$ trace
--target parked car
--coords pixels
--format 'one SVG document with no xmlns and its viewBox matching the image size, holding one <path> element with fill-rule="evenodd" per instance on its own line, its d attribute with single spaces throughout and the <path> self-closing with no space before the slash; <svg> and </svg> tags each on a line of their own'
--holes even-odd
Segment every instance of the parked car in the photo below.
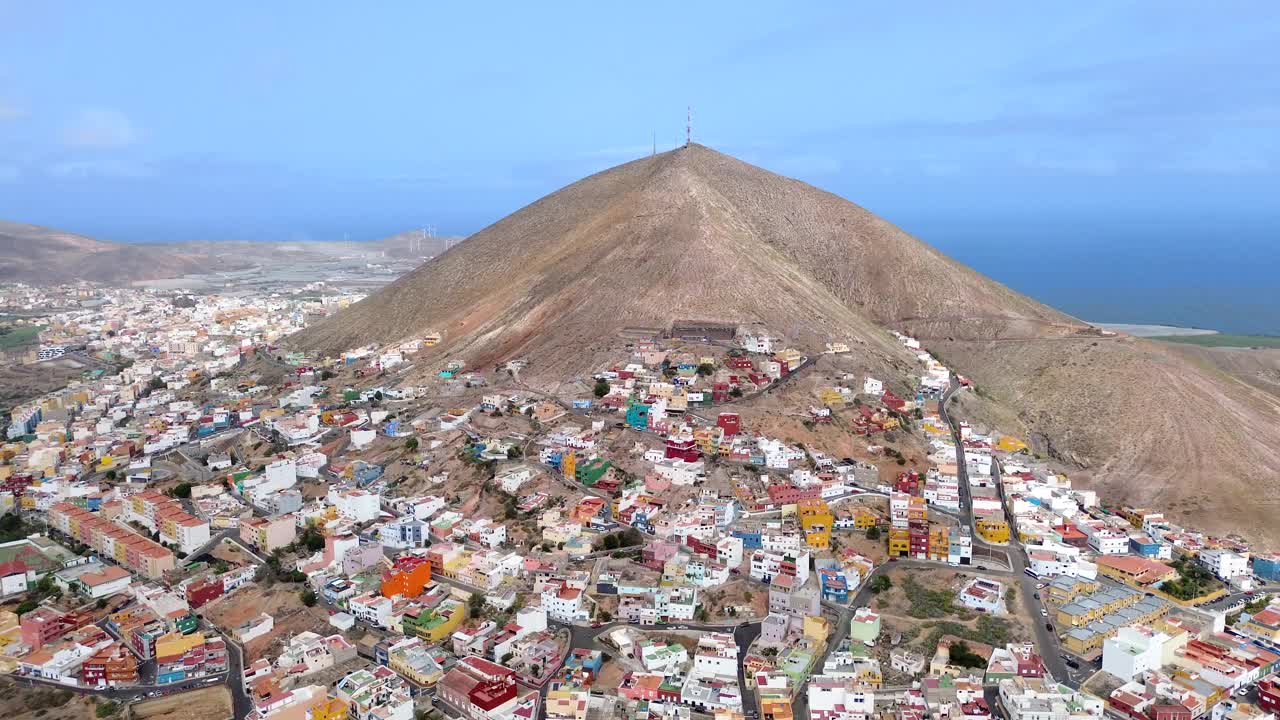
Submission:
<svg viewBox="0 0 1280 720">
<path fill-rule="evenodd" d="M 1042 608 L 1041 608 L 1040 612 L 1043 618 L 1044 617 L 1048 617 L 1048 613 L 1046 609 Z"/>
</svg>

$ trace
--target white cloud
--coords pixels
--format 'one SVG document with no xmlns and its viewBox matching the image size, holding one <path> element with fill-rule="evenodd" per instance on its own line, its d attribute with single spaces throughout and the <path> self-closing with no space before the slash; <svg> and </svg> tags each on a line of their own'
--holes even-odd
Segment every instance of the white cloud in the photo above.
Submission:
<svg viewBox="0 0 1280 720">
<path fill-rule="evenodd" d="M 107 109 L 87 109 L 80 112 L 76 119 L 63 132 L 63 141 L 66 146 L 82 148 L 107 149 L 125 147 L 135 144 L 138 140 L 138 135 L 130 119 L 123 112 Z"/>
</svg>

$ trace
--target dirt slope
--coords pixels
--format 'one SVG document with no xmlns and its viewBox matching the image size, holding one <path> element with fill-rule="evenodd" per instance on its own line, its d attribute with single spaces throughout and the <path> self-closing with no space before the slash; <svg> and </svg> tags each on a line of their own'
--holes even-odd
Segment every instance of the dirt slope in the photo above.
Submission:
<svg viewBox="0 0 1280 720">
<path fill-rule="evenodd" d="M 1194 528 L 1225 534 L 1236 533 L 1280 548 L 1280 419 L 1280 399 L 1208 363 L 1190 360 L 1182 350 L 1157 341 L 1126 338 L 1109 340 L 1070 339 L 1017 342 L 929 342 L 941 355 L 969 373 L 997 403 L 1015 412 L 1036 451 L 1082 467 L 1074 476 L 1101 491 L 1109 502 L 1130 502 L 1160 509 Z"/>
<path fill-rule="evenodd" d="M 297 339 L 306 347 L 337 350 L 370 342 L 394 341 L 434 329 L 445 333 L 447 349 L 476 363 L 526 354 L 564 371 L 574 364 L 573 350 L 627 326 L 666 326 L 675 318 L 762 323 L 794 340 L 814 344 L 838 338 L 865 343 L 879 353 L 900 354 L 876 325 L 893 326 L 902 318 L 947 317 L 961 313 L 1004 318 L 1033 325 L 1077 327 L 1081 324 L 975 273 L 854 204 L 802 183 L 773 174 L 696 145 L 616 167 L 568 186 L 503 219 L 349 310 L 308 330 Z"/>
<path fill-rule="evenodd" d="M 909 357 L 884 330 L 905 329 L 919 336 L 947 362 L 987 386 L 1044 450 L 1087 469 L 1091 479 L 1133 501 L 1157 503 L 1202 528 L 1232 529 L 1280 542 L 1280 523 L 1269 520 L 1257 498 L 1280 497 L 1280 416 L 1274 398 L 1216 369 L 1153 343 L 1102 338 L 1097 331 L 963 266 L 851 202 L 696 145 L 616 167 L 574 183 L 493 224 L 367 299 L 294 337 L 303 348 L 330 351 L 409 338 L 434 329 L 446 337 L 426 360 L 455 357 L 474 367 L 524 355 L 541 374 L 567 376 L 593 368 L 598 350 L 626 326 L 667 327 L 674 318 L 763 324 L 810 352 L 837 338 L 852 343 L 867 368 L 909 372 Z"/>
</svg>

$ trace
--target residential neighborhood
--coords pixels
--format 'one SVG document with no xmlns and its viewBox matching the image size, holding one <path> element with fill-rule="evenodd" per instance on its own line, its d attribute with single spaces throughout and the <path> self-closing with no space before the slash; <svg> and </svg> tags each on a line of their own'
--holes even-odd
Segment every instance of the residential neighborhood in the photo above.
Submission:
<svg viewBox="0 0 1280 720">
<path fill-rule="evenodd" d="M 1016 436 L 951 415 L 955 397 L 982 392 L 907 334 L 894 337 L 918 362 L 903 378 L 860 372 L 840 337 L 805 350 L 766 328 L 687 324 L 619 339 L 613 359 L 551 392 L 524 385 L 520 359 L 476 368 L 457 358 L 423 372 L 418 356 L 441 341 L 441 332 L 314 358 L 275 345 L 292 330 L 357 298 L 314 288 L 305 298 L 201 295 L 178 304 L 151 291 L 110 291 L 87 306 L 57 314 L 41 341 L 110 361 L 106 368 L 13 409 L 0 470 L 5 543 L 0 544 L 0 665 L 24 687 L 64 688 L 125 703 L 225 686 L 232 715 L 260 720 L 451 717 L 478 720 L 955 718 L 1193 720 L 1266 720 L 1280 703 L 1280 554 L 1172 523 L 1158 509 L 1111 504 Z"/>
</svg>

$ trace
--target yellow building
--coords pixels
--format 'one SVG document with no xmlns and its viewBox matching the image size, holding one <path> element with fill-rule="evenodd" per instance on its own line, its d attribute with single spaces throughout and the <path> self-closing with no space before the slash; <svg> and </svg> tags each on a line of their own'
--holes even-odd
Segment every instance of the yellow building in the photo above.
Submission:
<svg viewBox="0 0 1280 720">
<path fill-rule="evenodd" d="M 562 474 L 569 480 L 574 480 L 576 472 L 576 456 L 574 452 L 570 450 L 565 452 L 561 460 L 561 464 Z"/>
<path fill-rule="evenodd" d="M 836 388 L 823 388 L 819 393 L 819 399 L 822 404 L 831 407 L 840 407 L 844 405 L 844 397 Z"/>
<path fill-rule="evenodd" d="M 904 557 L 910 554 L 910 540 L 909 531 L 905 529 L 890 529 L 888 537 L 888 555 L 896 557 Z"/>
<path fill-rule="evenodd" d="M 414 635 L 430 642 L 439 642 L 450 636 L 466 621 L 468 612 L 466 603 L 450 599 L 444 601 L 438 608 L 431 610 L 424 610 L 416 617 L 405 617 L 401 623 L 405 632 Z"/>
<path fill-rule="evenodd" d="M 831 630 L 831 623 L 825 616 L 805 616 L 803 623 L 803 630 L 805 637 L 809 638 L 817 642 L 823 642 L 829 637 Z"/>
<path fill-rule="evenodd" d="M 1101 588 L 1097 582 L 1082 578 L 1073 578 L 1063 575 L 1050 584 L 1046 591 L 1048 600 L 1058 605 L 1064 605 L 1079 596 L 1096 592 Z"/>
<path fill-rule="evenodd" d="M 860 530 L 866 530 L 879 524 L 879 518 L 874 512 L 867 508 L 863 507 L 856 507 L 853 511 L 854 527 Z"/>
<path fill-rule="evenodd" d="M 996 449 L 1009 453 L 1014 453 L 1022 451 L 1026 451 L 1028 447 L 1025 442 L 1011 436 L 1004 436 L 1002 435 L 996 443 Z"/>
<path fill-rule="evenodd" d="M 931 525 L 929 532 L 929 539 L 928 554 L 930 560 L 948 561 L 950 549 L 949 536 L 949 532 L 946 526 L 938 525 Z"/>
<path fill-rule="evenodd" d="M 985 540 L 992 543 L 999 543 L 1008 542 L 1010 538 L 1010 529 L 1008 524 L 1005 520 L 988 518 L 978 518 L 975 522 L 975 528 L 978 534 Z"/>
<path fill-rule="evenodd" d="M 801 527 L 805 534 L 806 542 L 815 549 L 826 549 L 830 547 L 831 530 L 833 525 L 834 519 L 827 503 L 822 500 L 803 500 L 797 506 L 797 510 Z"/>
<path fill-rule="evenodd" d="M 205 639 L 202 633 L 196 632 L 189 635 L 184 635 L 180 632 L 176 631 L 164 635 L 158 638 L 155 643 L 155 655 L 156 659 L 178 657 L 195 648 L 204 645 Z"/>
<path fill-rule="evenodd" d="M 340 698 L 334 697 L 329 697 L 312 707 L 310 713 L 310 720 L 347 720 L 349 712 L 349 707 L 348 703 Z"/>
<path fill-rule="evenodd" d="M 761 717 L 773 720 L 793 720 L 794 714 L 791 697 L 775 695 L 774 696 L 760 697 Z"/>
</svg>

